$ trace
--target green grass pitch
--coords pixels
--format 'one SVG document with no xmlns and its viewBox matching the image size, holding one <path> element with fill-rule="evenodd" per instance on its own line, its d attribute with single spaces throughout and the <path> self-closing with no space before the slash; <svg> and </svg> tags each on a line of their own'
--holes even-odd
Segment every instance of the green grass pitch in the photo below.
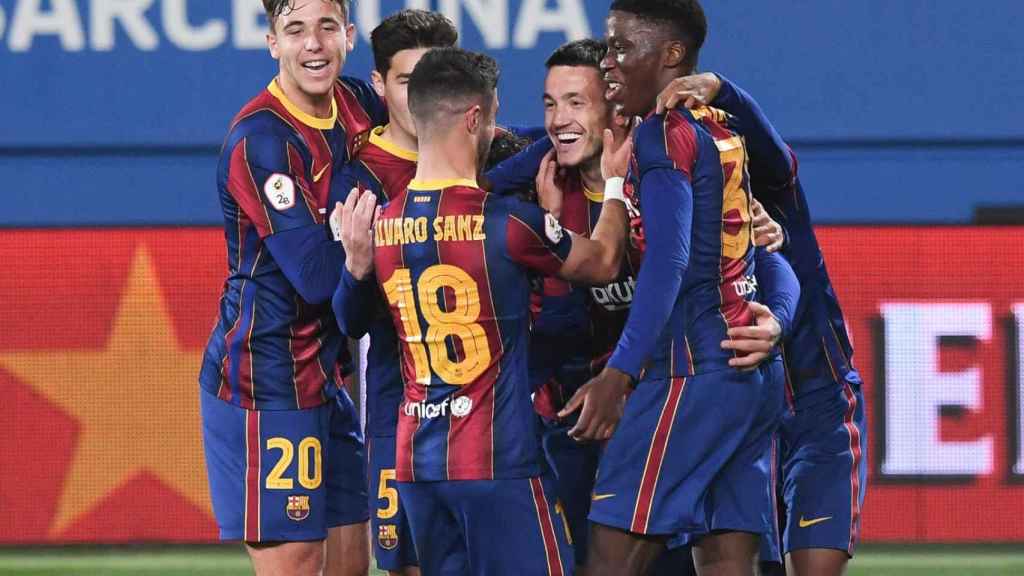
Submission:
<svg viewBox="0 0 1024 576">
<path fill-rule="evenodd" d="M 119 576 L 124 575 L 147 576 L 230 576 L 251 574 L 248 559 L 239 547 L 210 546 L 206 547 L 152 547 L 130 548 L 121 547 L 19 548 L 0 548 L 0 576 Z M 864 546 L 850 567 L 849 576 L 995 576 L 1024 574 L 1024 546 L 899 546 Z M 378 576 L 383 573 L 370 571 L 373 576 Z"/>
</svg>

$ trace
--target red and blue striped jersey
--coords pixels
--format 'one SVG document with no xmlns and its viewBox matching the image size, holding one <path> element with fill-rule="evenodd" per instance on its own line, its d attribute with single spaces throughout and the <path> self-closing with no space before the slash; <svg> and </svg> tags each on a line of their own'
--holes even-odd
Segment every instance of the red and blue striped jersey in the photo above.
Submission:
<svg viewBox="0 0 1024 576">
<path fill-rule="evenodd" d="M 577 388 L 602 369 L 618 340 L 629 313 L 636 276 L 642 257 L 641 251 L 631 247 L 625 254 L 619 276 L 614 282 L 598 286 L 587 286 L 573 283 L 554 277 L 545 277 L 532 333 L 534 340 L 544 349 L 531 352 L 531 380 L 535 386 L 546 384 L 551 377 L 556 380 L 559 390 L 549 390 L 544 393 L 555 395 L 551 400 L 557 405 L 571 397 Z M 583 237 L 590 237 L 602 211 L 603 193 L 588 190 L 578 168 L 566 170 L 556 178 L 556 184 L 562 192 L 563 200 L 559 221 L 565 228 Z"/>
<path fill-rule="evenodd" d="M 331 118 L 323 119 L 306 114 L 286 98 L 275 80 L 245 106 L 233 121 L 221 152 L 217 180 L 225 224 L 228 266 L 217 322 L 209 339 L 200 376 L 200 386 L 224 400 L 247 409 L 304 409 L 325 403 L 341 385 L 342 372 L 348 369 L 348 353 L 328 303 L 333 285 L 321 296 L 304 298 L 296 278 L 285 274 L 294 269 L 320 277 L 319 285 L 337 284 L 342 256 L 340 244 L 330 243 L 325 223 L 328 198 L 335 171 L 347 162 L 354 137 L 377 123 L 387 112 L 369 85 L 345 77 L 335 83 Z M 309 242 L 272 254 L 273 242 L 294 232 L 309 233 L 313 235 L 299 237 Z M 307 251 L 322 258 L 321 265 L 307 258 Z"/>
<path fill-rule="evenodd" d="M 396 361 L 399 356 L 398 341 L 387 305 L 375 288 L 363 291 L 350 275 L 343 274 L 342 283 L 335 295 L 335 311 L 343 332 L 349 336 L 358 338 L 368 333 L 371 337 L 367 355 L 365 383 L 366 397 L 366 420 L 365 433 L 373 438 L 395 436 L 398 410 L 403 396 L 403 384 L 400 366 Z M 341 202 L 351 189 L 357 187 L 374 192 L 381 207 L 404 194 L 416 171 L 417 153 L 397 146 L 381 137 L 384 127 L 378 127 L 359 137 L 353 159 L 342 171 L 336 189 L 343 195 L 336 199 Z"/>
<path fill-rule="evenodd" d="M 745 143 L 729 126 L 730 117 L 720 110 L 703 108 L 695 110 L 673 110 L 664 115 L 651 116 L 636 129 L 629 179 L 635 190 L 632 201 L 640 216 L 631 233 L 631 243 L 644 249 L 644 264 L 640 269 L 630 315 L 608 365 L 639 378 L 662 379 L 729 369 L 728 361 L 735 353 L 720 348 L 729 327 L 747 325 L 754 319 L 747 302 L 756 297 L 750 204 L 751 199 Z"/>
<path fill-rule="evenodd" d="M 738 128 L 746 140 L 751 152 L 750 164 L 755 194 L 770 213 L 786 229 L 787 241 L 782 253 L 792 267 L 802 287 L 791 334 L 783 343 L 783 354 L 785 359 L 788 399 L 828 386 L 842 385 L 846 382 L 859 385 L 862 381 L 852 363 L 853 347 L 848 334 L 844 316 L 827 270 L 823 255 L 815 234 L 806 196 L 798 175 L 796 157 L 750 95 L 722 77 L 722 85 L 714 103 L 738 118 Z"/>
<path fill-rule="evenodd" d="M 571 236 L 538 207 L 513 198 L 484 193 L 473 181 L 420 182 L 413 180 L 406 194 L 388 204 L 375 226 L 375 266 L 378 283 L 385 294 L 400 344 L 405 393 L 400 409 L 396 445 L 396 473 L 400 481 L 466 480 L 527 477 L 540 474 L 537 439 L 527 372 L 529 270 L 552 276 L 558 272 L 571 247 Z"/>
</svg>

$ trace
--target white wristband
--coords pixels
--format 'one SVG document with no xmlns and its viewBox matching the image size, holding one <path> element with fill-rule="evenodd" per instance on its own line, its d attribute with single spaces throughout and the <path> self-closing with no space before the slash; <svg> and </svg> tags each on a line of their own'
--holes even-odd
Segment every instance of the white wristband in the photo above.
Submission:
<svg viewBox="0 0 1024 576">
<path fill-rule="evenodd" d="M 605 202 L 612 200 L 617 200 L 625 204 L 624 187 L 625 179 L 621 177 L 613 177 L 605 180 L 604 201 Z"/>
</svg>

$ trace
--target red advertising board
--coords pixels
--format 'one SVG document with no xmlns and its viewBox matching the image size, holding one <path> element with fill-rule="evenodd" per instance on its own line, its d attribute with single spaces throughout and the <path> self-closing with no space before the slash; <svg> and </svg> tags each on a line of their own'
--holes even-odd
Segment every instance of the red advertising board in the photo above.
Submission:
<svg viewBox="0 0 1024 576">
<path fill-rule="evenodd" d="M 196 376 L 226 270 L 222 231 L 201 229 L 0 230 L 0 261 L 7 268 L 0 281 L 0 420 L 6 424 L 0 443 L 0 544 L 55 542 L 198 541 L 215 540 L 202 457 Z M 1024 541 L 1024 453 L 1022 433 L 1024 290 L 1018 276 L 1024 267 L 1024 228 L 926 227 L 824 227 L 819 236 L 854 339 L 856 365 L 864 376 L 868 415 L 870 483 L 864 510 L 863 540 L 933 542 Z"/>
</svg>

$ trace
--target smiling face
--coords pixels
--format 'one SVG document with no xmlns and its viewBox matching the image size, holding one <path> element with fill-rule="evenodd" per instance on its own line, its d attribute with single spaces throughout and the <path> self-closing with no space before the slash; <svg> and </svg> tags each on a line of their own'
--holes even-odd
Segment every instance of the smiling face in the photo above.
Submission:
<svg viewBox="0 0 1024 576">
<path fill-rule="evenodd" d="M 279 79 L 282 89 L 289 98 L 301 107 L 314 109 L 322 104 L 325 98 L 329 101 L 334 82 L 340 74 L 348 53 L 353 47 L 355 29 L 347 20 L 340 4 L 332 0 L 299 0 L 293 9 L 286 10 L 274 19 L 267 41 L 272 56 L 279 61 L 280 70 Z"/>
<path fill-rule="evenodd" d="M 564 167 L 574 167 L 593 161 L 601 155 L 603 141 L 603 130 L 609 126 L 611 121 L 611 108 L 605 100 L 606 86 L 598 70 L 590 66 L 554 66 L 549 69 L 545 83 L 544 103 L 546 131 L 554 143 L 558 164 Z"/>
<path fill-rule="evenodd" d="M 619 113 L 625 116 L 645 116 L 655 105 L 657 94 L 662 88 L 663 55 L 666 39 L 662 28 L 631 13 L 620 11 L 610 11 L 607 21 L 607 37 L 608 51 L 601 64 L 608 87 L 604 97 L 616 107 Z"/>
</svg>

